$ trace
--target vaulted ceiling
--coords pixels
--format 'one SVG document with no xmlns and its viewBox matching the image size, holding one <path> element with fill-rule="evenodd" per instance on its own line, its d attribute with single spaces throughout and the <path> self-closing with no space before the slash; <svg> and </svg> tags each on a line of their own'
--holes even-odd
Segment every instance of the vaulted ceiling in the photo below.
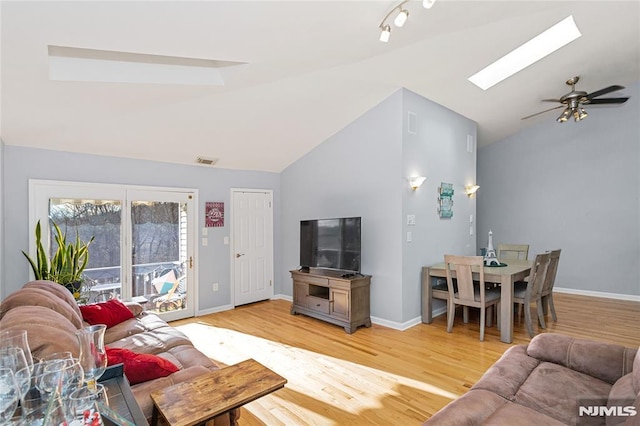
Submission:
<svg viewBox="0 0 640 426">
<path fill-rule="evenodd" d="M 579 74 L 578 89 L 590 92 L 614 84 L 624 85 L 640 80 L 640 1 L 437 1 L 431 9 L 424 9 L 419 1 L 408 2 L 409 20 L 403 28 L 393 29 L 389 43 L 380 43 L 378 24 L 398 2 L 384 1 L 116 1 L 110 2 L 4 1 L 0 2 L 1 35 L 1 137 L 4 144 L 189 164 L 193 164 L 197 156 L 219 158 L 216 167 L 279 172 L 403 86 L 479 123 L 478 144 L 482 145 L 499 140 L 534 124 L 577 126 L 581 123 L 555 123 L 559 110 L 521 121 L 524 116 L 555 106 L 540 100 L 558 97 L 570 90 L 564 81 Z M 183 84 L 80 81 L 50 78 L 50 46 L 204 60 L 216 62 L 223 84 Z M 484 92 L 466 79 L 474 73 L 571 14 L 583 36 L 563 48 Z M 597 109 L 606 106 L 591 106 L 589 120 L 597 120 Z M 624 89 L 611 96 L 625 96 Z"/>
</svg>

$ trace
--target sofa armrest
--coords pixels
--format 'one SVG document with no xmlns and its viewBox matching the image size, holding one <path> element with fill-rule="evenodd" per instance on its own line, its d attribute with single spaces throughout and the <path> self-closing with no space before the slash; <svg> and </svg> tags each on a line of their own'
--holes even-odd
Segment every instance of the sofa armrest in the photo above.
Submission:
<svg viewBox="0 0 640 426">
<path fill-rule="evenodd" d="M 527 348 L 527 355 L 543 361 L 552 362 L 591 376 L 612 384 L 625 374 L 631 372 L 633 362 L 637 349 L 627 348 L 619 345 L 575 338 L 563 335 L 551 333 L 544 333 L 536 336 L 532 339 Z"/>
</svg>

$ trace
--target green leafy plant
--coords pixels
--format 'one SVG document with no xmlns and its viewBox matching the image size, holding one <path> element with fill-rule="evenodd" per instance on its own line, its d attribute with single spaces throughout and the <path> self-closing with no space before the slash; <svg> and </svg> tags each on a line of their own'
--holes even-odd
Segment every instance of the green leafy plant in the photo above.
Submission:
<svg viewBox="0 0 640 426">
<path fill-rule="evenodd" d="M 42 233 L 40 221 L 38 221 L 35 231 L 36 241 L 36 255 L 35 260 L 29 256 L 29 254 L 23 251 L 22 252 L 29 262 L 34 273 L 35 279 L 50 280 L 66 286 L 70 284 L 81 283 L 83 278 L 82 274 L 88 263 L 89 257 L 89 246 L 95 237 L 93 237 L 86 243 L 80 240 L 77 234 L 74 242 L 67 242 L 66 233 L 63 233 L 58 225 L 53 223 L 55 233 L 54 237 L 57 244 L 57 248 L 54 254 L 49 258 L 42 242 Z M 72 290 L 74 294 L 77 292 Z"/>
</svg>

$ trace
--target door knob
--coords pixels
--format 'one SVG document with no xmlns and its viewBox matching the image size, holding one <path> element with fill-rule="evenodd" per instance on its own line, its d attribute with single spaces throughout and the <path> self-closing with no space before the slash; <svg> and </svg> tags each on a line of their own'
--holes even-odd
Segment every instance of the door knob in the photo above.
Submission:
<svg viewBox="0 0 640 426">
<path fill-rule="evenodd" d="M 236 258 L 238 258 L 242 256 L 244 256 L 244 254 L 236 253 Z"/>
</svg>

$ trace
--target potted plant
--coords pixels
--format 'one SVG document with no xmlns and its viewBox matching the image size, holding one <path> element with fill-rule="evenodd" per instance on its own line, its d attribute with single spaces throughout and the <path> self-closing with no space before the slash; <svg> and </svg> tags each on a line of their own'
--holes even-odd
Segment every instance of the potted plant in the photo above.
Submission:
<svg viewBox="0 0 640 426">
<path fill-rule="evenodd" d="M 57 246 L 55 253 L 49 258 L 42 242 L 42 234 L 40 221 L 38 221 L 35 231 L 36 241 L 36 260 L 32 259 L 26 252 L 22 252 L 29 262 L 32 268 L 36 280 L 50 280 L 58 283 L 66 287 L 74 296 L 76 300 L 80 298 L 83 282 L 83 272 L 88 263 L 89 257 L 89 246 L 95 237 L 93 237 L 86 243 L 80 240 L 77 234 L 74 242 L 67 242 L 66 233 L 63 233 L 58 225 L 54 223 L 53 224 Z"/>
</svg>

